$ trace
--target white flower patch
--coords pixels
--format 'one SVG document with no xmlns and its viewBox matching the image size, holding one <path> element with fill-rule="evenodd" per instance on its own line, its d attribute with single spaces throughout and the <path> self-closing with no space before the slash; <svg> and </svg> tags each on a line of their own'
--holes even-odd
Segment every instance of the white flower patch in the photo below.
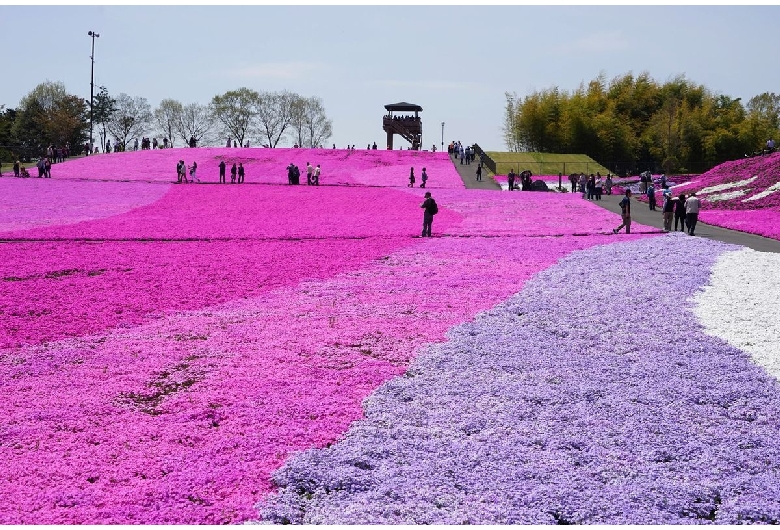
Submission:
<svg viewBox="0 0 780 530">
<path fill-rule="evenodd" d="M 751 197 L 745 199 L 741 202 L 747 202 L 761 199 L 768 196 L 777 191 L 780 190 L 780 182 L 779 182 L 767 188 L 763 191 Z"/>
<path fill-rule="evenodd" d="M 733 188 L 736 188 L 748 185 L 757 179 L 759 177 L 756 175 L 746 179 L 739 181 L 733 182 L 716 185 L 704 188 L 700 190 L 699 194 L 704 194 L 717 192 L 722 191 Z"/>
<path fill-rule="evenodd" d="M 705 198 L 711 202 L 723 201 L 732 199 L 737 198 L 744 195 L 752 189 L 745 189 L 743 190 L 737 190 L 729 192 L 711 195 Z"/>
<path fill-rule="evenodd" d="M 777 272 L 780 268 L 780 254 L 760 252 L 750 249 L 723 253 L 713 267 L 710 284 L 694 297 L 695 305 L 693 311 L 708 334 L 721 338 L 729 344 L 750 354 L 754 362 L 776 378 L 780 379 L 780 300 L 777 294 Z"/>
</svg>

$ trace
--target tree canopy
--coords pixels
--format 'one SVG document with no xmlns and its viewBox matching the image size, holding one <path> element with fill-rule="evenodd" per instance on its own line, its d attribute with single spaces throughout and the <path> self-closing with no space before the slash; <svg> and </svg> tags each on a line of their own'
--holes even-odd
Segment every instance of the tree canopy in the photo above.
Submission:
<svg viewBox="0 0 780 530">
<path fill-rule="evenodd" d="M 607 82 L 603 74 L 570 92 L 554 87 L 532 93 L 521 100 L 514 94 L 506 94 L 507 102 L 504 119 L 504 137 L 508 150 L 586 154 L 618 173 L 652 170 L 670 172 L 702 172 L 724 161 L 739 158 L 760 149 L 769 137 L 777 137 L 780 108 L 780 97 L 772 93 L 764 93 L 752 98 L 745 107 L 740 99 L 716 93 L 680 75 L 664 83 L 656 82 L 645 72 L 636 77 L 630 72 Z"/>
</svg>

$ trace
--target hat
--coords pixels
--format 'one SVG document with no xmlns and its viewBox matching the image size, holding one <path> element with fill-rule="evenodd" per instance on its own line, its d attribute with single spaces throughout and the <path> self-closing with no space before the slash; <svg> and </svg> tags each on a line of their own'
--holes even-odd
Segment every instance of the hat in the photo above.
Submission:
<svg viewBox="0 0 780 530">
<path fill-rule="evenodd" d="M 430 192 L 426 192 L 424 196 L 427 198 L 427 197 L 431 197 L 431 193 Z"/>
</svg>

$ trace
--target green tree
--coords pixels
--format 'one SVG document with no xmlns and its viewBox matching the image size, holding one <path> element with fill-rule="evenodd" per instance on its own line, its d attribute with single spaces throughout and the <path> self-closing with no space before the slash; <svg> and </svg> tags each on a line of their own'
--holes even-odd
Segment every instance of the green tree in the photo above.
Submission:
<svg viewBox="0 0 780 530">
<path fill-rule="evenodd" d="M 116 99 L 110 96 L 105 86 L 100 86 L 98 94 L 94 96 L 93 105 L 93 123 L 99 125 L 98 133 L 100 140 L 101 151 L 105 152 L 105 143 L 108 137 L 108 133 L 107 126 L 111 121 L 116 111 Z"/>
<path fill-rule="evenodd" d="M 246 87 L 242 87 L 213 97 L 212 101 L 213 115 L 222 126 L 225 133 L 243 145 L 246 138 L 254 137 L 257 129 L 256 122 L 259 108 L 261 104 L 261 98 L 259 93 Z"/>
</svg>

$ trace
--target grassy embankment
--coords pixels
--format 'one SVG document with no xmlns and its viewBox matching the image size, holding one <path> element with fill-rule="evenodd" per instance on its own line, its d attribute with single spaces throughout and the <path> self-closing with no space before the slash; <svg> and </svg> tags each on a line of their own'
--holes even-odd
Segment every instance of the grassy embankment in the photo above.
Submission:
<svg viewBox="0 0 780 530">
<path fill-rule="evenodd" d="M 497 174 L 507 174 L 513 168 L 517 174 L 525 170 L 529 170 L 535 175 L 557 175 L 559 172 L 566 176 L 572 173 L 578 173 L 582 172 L 587 174 L 599 172 L 604 176 L 609 172 L 605 167 L 599 164 L 587 155 L 577 154 L 558 154 L 523 152 L 491 152 L 486 153 L 496 162 Z"/>
</svg>

